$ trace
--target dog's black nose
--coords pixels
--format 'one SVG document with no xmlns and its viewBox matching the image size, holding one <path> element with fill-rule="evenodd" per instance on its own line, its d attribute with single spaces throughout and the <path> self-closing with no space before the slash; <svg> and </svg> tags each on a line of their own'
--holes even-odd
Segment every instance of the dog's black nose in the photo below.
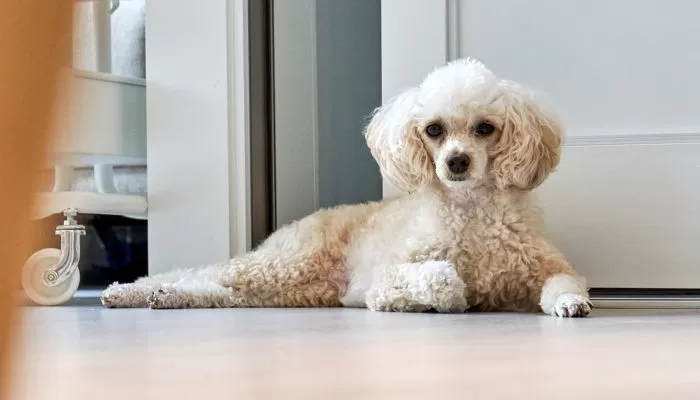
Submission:
<svg viewBox="0 0 700 400">
<path fill-rule="evenodd" d="M 460 174 L 466 172 L 469 166 L 470 161 L 468 156 L 464 154 L 461 154 L 450 157 L 447 161 L 447 165 L 451 173 Z"/>
</svg>

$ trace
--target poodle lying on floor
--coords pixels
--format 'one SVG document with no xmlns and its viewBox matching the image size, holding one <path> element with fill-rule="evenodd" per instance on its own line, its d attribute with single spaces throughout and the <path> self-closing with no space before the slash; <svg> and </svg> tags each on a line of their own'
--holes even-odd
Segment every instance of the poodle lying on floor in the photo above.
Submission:
<svg viewBox="0 0 700 400">
<path fill-rule="evenodd" d="M 386 179 L 409 195 L 380 202 L 322 210 L 276 231 L 258 249 L 224 263 L 147 277 L 130 284 L 112 284 L 101 296 L 106 307 L 197 308 L 220 307 L 366 307 L 372 310 L 414 312 L 433 310 L 440 312 L 462 312 L 468 309 L 540 311 L 560 317 L 582 317 L 589 314 L 591 306 L 584 281 L 553 245 L 545 238 L 537 210 L 531 199 L 531 191 L 543 182 L 559 161 L 561 127 L 528 90 L 512 82 L 500 79 L 475 60 L 459 60 L 433 71 L 420 86 L 409 89 L 376 111 L 366 130 L 366 140 Z"/>
</svg>

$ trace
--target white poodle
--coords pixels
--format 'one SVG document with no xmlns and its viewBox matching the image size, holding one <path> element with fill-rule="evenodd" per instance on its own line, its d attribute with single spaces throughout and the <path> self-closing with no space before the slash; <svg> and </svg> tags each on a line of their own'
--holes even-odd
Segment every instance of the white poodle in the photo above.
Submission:
<svg viewBox="0 0 700 400">
<path fill-rule="evenodd" d="M 364 134 L 385 178 L 408 195 L 386 201 L 322 210 L 276 231 L 258 249 L 224 263 L 143 278 L 131 284 L 112 284 L 101 296 L 106 307 L 197 308 L 220 307 L 366 307 L 372 310 L 460 312 L 467 310 L 539 310 L 559 317 L 582 317 L 589 314 L 591 307 L 584 281 L 545 236 L 531 193 L 558 164 L 561 140 L 561 126 L 524 87 L 498 78 L 482 64 L 470 59 L 455 61 L 432 72 L 421 85 L 406 91 L 376 111 Z"/>
</svg>

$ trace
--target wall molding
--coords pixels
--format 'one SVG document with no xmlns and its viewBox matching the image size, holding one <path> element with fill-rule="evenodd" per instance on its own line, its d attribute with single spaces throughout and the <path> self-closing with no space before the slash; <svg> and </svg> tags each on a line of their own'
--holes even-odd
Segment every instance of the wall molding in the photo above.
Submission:
<svg viewBox="0 0 700 400">
<path fill-rule="evenodd" d="M 230 257 L 249 251 L 252 247 L 251 167 L 251 148 L 250 133 L 251 121 L 249 113 L 251 109 L 250 94 L 250 78 L 249 63 L 250 59 L 249 44 L 250 35 L 248 2 L 242 1 L 227 4 L 227 55 L 229 111 L 228 115 L 229 133 L 229 170 L 231 174 L 229 178 L 230 201 L 229 205 L 230 227 L 229 225 Z"/>
<path fill-rule="evenodd" d="M 320 170 L 319 147 L 319 113 L 318 99 L 319 95 L 318 74 L 318 27 L 317 4 L 314 0 L 311 4 L 310 14 L 313 22 L 310 29 L 310 39 L 312 43 L 310 56 L 311 68 L 311 102 L 310 106 L 312 115 L 311 124 L 312 147 L 313 155 L 312 159 L 314 176 L 313 189 L 313 206 L 315 211 L 320 208 Z"/>
<path fill-rule="evenodd" d="M 460 0 L 446 0 L 446 54 L 447 62 L 461 58 L 460 42 L 461 34 L 460 7 Z"/>
<path fill-rule="evenodd" d="M 319 204 L 318 187 L 319 175 L 318 166 L 317 99 L 316 10 L 316 0 L 303 0 L 291 2 L 287 0 L 276 0 L 272 2 L 273 26 L 272 32 L 273 42 L 274 141 L 274 175 L 275 179 L 274 224 L 275 229 L 311 213 L 317 209 Z"/>
<path fill-rule="evenodd" d="M 700 133 L 654 133 L 650 134 L 599 135 L 589 136 L 569 136 L 564 139 L 564 147 L 579 147 L 602 146 L 619 146 L 642 145 L 658 145 L 681 144 L 700 144 Z"/>
</svg>

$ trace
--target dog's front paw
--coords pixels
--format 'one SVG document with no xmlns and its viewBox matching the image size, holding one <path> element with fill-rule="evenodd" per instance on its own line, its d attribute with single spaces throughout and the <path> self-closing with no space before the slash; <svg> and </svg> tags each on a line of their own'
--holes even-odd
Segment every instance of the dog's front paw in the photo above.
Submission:
<svg viewBox="0 0 700 400">
<path fill-rule="evenodd" d="M 406 264 L 378 268 L 375 272 L 374 281 L 366 295 L 366 304 L 369 309 L 377 311 L 421 312 L 432 310 L 442 313 L 456 313 L 463 312 L 467 309 L 466 292 L 466 286 L 460 278 L 452 264 L 444 261 L 429 261 L 422 263 Z"/>
<path fill-rule="evenodd" d="M 430 310 L 430 307 L 426 305 L 417 303 L 409 299 L 401 298 L 397 298 L 389 301 L 382 301 L 382 299 L 376 299 L 376 301 L 366 303 L 368 308 L 373 311 L 394 312 L 417 313 L 421 313 Z"/>
<path fill-rule="evenodd" d="M 467 310 L 468 307 L 466 299 L 466 286 L 451 263 L 440 261 L 429 261 L 424 263 L 421 269 L 419 289 L 416 295 L 424 302 L 430 305 L 432 309 L 440 313 L 461 313 Z"/>
<path fill-rule="evenodd" d="M 581 317 L 585 317 L 589 315 L 592 308 L 592 304 L 588 298 L 579 294 L 567 293 L 559 295 L 554 306 L 553 313 L 555 316 L 567 318 Z"/>
</svg>

